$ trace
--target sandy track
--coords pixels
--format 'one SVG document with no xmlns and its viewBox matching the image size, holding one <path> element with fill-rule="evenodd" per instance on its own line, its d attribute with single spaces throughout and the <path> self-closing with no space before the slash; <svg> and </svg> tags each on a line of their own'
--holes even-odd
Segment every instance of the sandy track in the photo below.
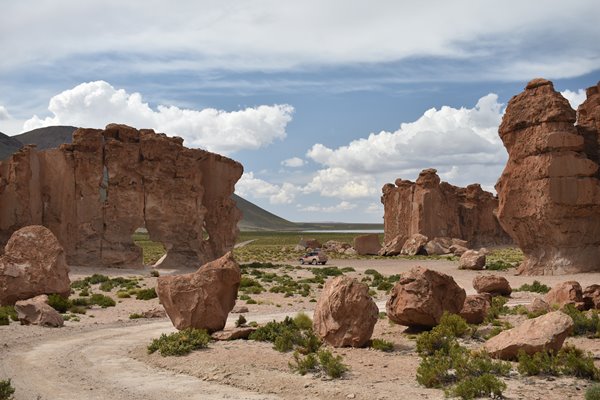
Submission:
<svg viewBox="0 0 600 400">
<path fill-rule="evenodd" d="M 142 343 L 148 343 L 162 333 L 174 330 L 170 322 L 163 320 L 148 324 L 129 324 L 97 326 L 82 332 L 61 330 L 63 334 L 43 337 L 15 347 L 1 358 L 0 367 L 6 375 L 11 377 L 16 393 L 15 400 L 28 400 L 32 399 L 49 400 L 77 400 L 124 399 L 132 400 L 227 399 L 274 399 L 278 397 L 255 394 L 231 387 L 203 381 L 197 378 L 186 375 L 151 367 L 130 357 L 129 351 Z"/>
</svg>

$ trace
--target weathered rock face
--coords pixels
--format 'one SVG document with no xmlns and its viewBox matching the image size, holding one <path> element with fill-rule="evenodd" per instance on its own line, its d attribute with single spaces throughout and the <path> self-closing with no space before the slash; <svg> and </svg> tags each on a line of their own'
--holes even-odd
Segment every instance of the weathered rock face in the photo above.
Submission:
<svg viewBox="0 0 600 400">
<path fill-rule="evenodd" d="M 463 318 L 470 324 L 478 324 L 482 323 L 487 315 L 489 308 L 490 308 L 491 296 L 484 294 L 478 294 L 476 295 L 470 295 L 466 296 L 464 304 L 462 309 L 459 315 Z"/>
<path fill-rule="evenodd" d="M 461 256 L 459 262 L 459 269 L 479 270 L 483 269 L 486 263 L 486 255 L 477 251 L 473 250 L 466 250 Z"/>
<path fill-rule="evenodd" d="M 66 263 L 64 251 L 57 239 L 50 230 L 42 226 L 33 225 L 22 228 L 13 234 L 6 245 L 4 255 L 0 256 L 0 305 L 12 305 L 18 300 L 25 300 L 39 295 L 56 293 L 68 298 L 70 292 L 69 268 Z"/>
<path fill-rule="evenodd" d="M 512 293 L 512 289 L 507 279 L 501 276 L 495 275 L 477 275 L 473 280 L 473 286 L 477 293 L 488 293 L 494 296 L 508 296 Z"/>
<path fill-rule="evenodd" d="M 401 254 L 406 255 L 413 256 L 419 254 L 425 254 L 425 246 L 428 242 L 428 238 L 426 236 L 417 233 L 409 237 L 404 243 L 402 247 Z M 397 237 L 395 240 L 398 241 Z"/>
<path fill-rule="evenodd" d="M 563 307 L 568 304 L 573 304 L 578 310 L 583 310 L 585 307 L 581 285 L 575 281 L 566 281 L 568 282 L 563 282 L 556 285 L 545 295 L 545 301 L 551 305 L 556 305 L 562 308 Z"/>
<path fill-rule="evenodd" d="M 460 188 L 441 181 L 434 168 L 421 171 L 416 183 L 406 180 L 399 179 L 393 184 L 387 184 L 382 188 L 383 194 L 381 200 L 384 205 L 384 228 L 385 232 L 384 243 L 390 242 L 399 237 L 405 240 L 417 233 L 422 234 L 430 238 L 441 237 L 459 238 L 468 241 L 471 247 L 478 247 L 486 245 L 510 243 L 510 238 L 501 228 L 494 214 L 499 202 L 491 193 L 483 191 L 478 184 L 469 185 L 465 188 Z"/>
<path fill-rule="evenodd" d="M 332 252 L 334 252 L 343 254 L 347 249 L 351 248 L 351 246 L 349 243 L 341 242 L 342 241 L 329 240 L 323 245 L 323 249 Z"/>
<path fill-rule="evenodd" d="M 518 271 L 524 274 L 561 274 L 600 270 L 600 197 L 599 152 L 600 118 L 600 84 L 587 90 L 587 99 L 578 109 L 577 116 L 567 100 L 555 91 L 551 82 L 543 79 L 536 79 L 529 83 L 524 92 L 511 99 L 499 129 L 500 136 L 509 154 L 508 162 L 496 186 L 499 198 L 498 218 L 503 227 L 523 251 L 526 257 Z"/>
<path fill-rule="evenodd" d="M 171 268 L 196 266 L 217 258 L 233 248 L 237 234 L 237 223 L 241 216 L 231 196 L 236 182 L 242 174 L 242 165 L 232 160 L 203 150 L 185 148 L 180 138 L 158 134 L 151 130 L 137 130 L 128 126 L 111 124 L 105 130 L 79 129 L 73 133 L 73 143 L 62 145 L 60 149 L 38 151 L 28 145 L 4 162 L 0 162 L 0 244 L 4 244 L 13 232 L 23 226 L 35 224 L 46 226 L 55 234 L 64 248 L 69 265 L 122 266 L 141 265 L 141 249 L 135 246 L 131 238 L 136 229 L 145 226 L 152 240 L 163 243 L 168 252 L 161 266 Z"/>
<path fill-rule="evenodd" d="M 228 314 L 234 307 L 241 278 L 241 270 L 230 252 L 220 258 L 202 266 L 195 273 L 172 276 L 159 276 L 156 290 L 159 298 L 174 326 L 180 330 L 191 328 L 205 329 L 209 332 L 219 331 L 224 328 Z"/>
<path fill-rule="evenodd" d="M 586 309 L 600 309 L 600 285 L 594 284 L 585 288 L 583 292 L 583 300 Z"/>
<path fill-rule="evenodd" d="M 563 343 L 573 326 L 573 320 L 567 315 L 559 311 L 556 311 L 525 321 L 517 327 L 504 331 L 493 337 L 484 344 L 484 348 L 491 356 L 508 360 L 515 359 L 519 351 L 523 351 L 529 355 L 542 351 L 558 351 L 562 347 Z"/>
<path fill-rule="evenodd" d="M 64 321 L 61 315 L 53 308 L 47 304 L 49 298 L 45 295 L 41 295 L 25 300 L 17 301 L 15 304 L 15 311 L 17 312 L 17 316 L 22 325 L 36 325 L 50 327 L 61 327 L 64 325 Z"/>
<path fill-rule="evenodd" d="M 359 255 L 377 255 L 382 248 L 377 234 L 369 234 L 355 237 L 353 242 L 353 246 L 356 251 Z"/>
<path fill-rule="evenodd" d="M 526 310 L 531 313 L 545 313 L 551 311 L 551 307 L 547 302 L 542 299 L 538 297 L 536 297 L 530 304 L 526 306 Z"/>
<path fill-rule="evenodd" d="M 316 335 L 334 347 L 364 347 L 370 339 L 378 317 L 378 308 L 368 293 L 369 289 L 366 285 L 346 276 L 339 276 L 328 281 L 325 286 L 316 305 L 313 320 L 313 327 Z"/>
<path fill-rule="evenodd" d="M 389 319 L 401 325 L 432 327 L 438 324 L 444 311 L 457 314 L 462 310 L 466 295 L 465 290 L 459 287 L 451 276 L 421 267 L 416 267 L 398 281 L 392 289 L 386 308 Z"/>
</svg>

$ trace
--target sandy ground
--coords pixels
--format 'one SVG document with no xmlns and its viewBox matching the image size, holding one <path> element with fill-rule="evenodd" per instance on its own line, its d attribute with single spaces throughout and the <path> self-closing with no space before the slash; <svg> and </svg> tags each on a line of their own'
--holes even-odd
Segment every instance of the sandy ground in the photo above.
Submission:
<svg viewBox="0 0 600 400">
<path fill-rule="evenodd" d="M 372 338 L 382 338 L 394 342 L 395 350 L 389 354 L 370 349 L 331 349 L 334 353 L 342 355 L 350 370 L 343 379 L 333 380 L 310 374 L 303 376 L 292 373 L 288 365 L 292 358 L 291 353 L 278 353 L 270 344 L 250 341 L 212 342 L 209 348 L 183 357 L 163 357 L 156 353 L 148 356 L 146 347 L 152 339 L 175 330 L 167 318 L 130 320 L 128 315 L 160 307 L 157 300 L 118 299 L 112 295 L 118 302 L 116 307 L 89 310 L 78 322 L 67 321 L 64 328 L 55 329 L 18 325 L 0 326 L 0 379 L 11 378 L 16 391 L 15 400 L 44 399 L 50 400 L 67 399 L 275 399 L 391 399 L 400 396 L 407 399 L 441 399 L 445 397 L 441 390 L 423 388 L 416 382 L 415 375 L 419 360 L 415 352 L 414 335 L 405 332 L 406 327 L 392 324 L 385 318 L 378 321 Z M 504 381 L 509 385 L 504 395 L 510 399 L 582 399 L 589 382 L 572 378 L 524 378 L 515 373 Z M 457 262 L 438 260 L 386 260 L 332 260 L 328 265 L 355 268 L 348 275 L 361 278 L 366 269 L 374 269 L 385 275 L 402 273 L 419 264 L 449 274 L 469 293 L 474 293 L 471 282 L 476 275 L 490 272 L 457 270 Z M 259 302 L 248 306 L 247 320 L 262 323 L 304 311 L 310 315 L 315 303 L 298 296 L 284 298 L 281 294 L 263 293 L 251 296 Z M 583 286 L 600 282 L 600 273 L 563 276 L 522 277 L 510 271 L 496 273 L 505 276 L 514 288 L 536 279 L 549 285 L 568 280 L 578 280 Z M 144 276 L 142 283 L 151 288 L 157 279 L 149 276 L 149 270 L 92 270 L 88 268 L 74 268 L 71 273 L 71 280 L 98 273 L 114 276 Z M 567 340 L 591 352 L 600 360 L 600 340 L 577 337 Z M 530 302 L 534 294 L 515 293 L 510 303 L 519 304 Z M 387 295 L 380 291 L 375 299 L 383 311 Z M 232 327 L 238 315 L 230 314 L 227 325 Z M 291 276 L 306 276 L 306 270 L 296 270 Z M 161 276 L 176 272 L 161 270 Z M 315 286 L 313 298 L 320 294 Z"/>
</svg>

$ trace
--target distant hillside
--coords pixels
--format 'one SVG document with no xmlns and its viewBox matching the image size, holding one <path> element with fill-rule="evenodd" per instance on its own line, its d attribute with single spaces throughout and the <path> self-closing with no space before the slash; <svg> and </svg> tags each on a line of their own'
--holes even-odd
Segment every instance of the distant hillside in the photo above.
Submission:
<svg viewBox="0 0 600 400">
<path fill-rule="evenodd" d="M 383 224 L 355 224 L 333 223 L 297 223 L 291 222 L 271 213 L 256 205 L 234 194 L 233 198 L 244 215 L 238 226 L 243 231 L 290 231 L 313 230 L 340 230 L 373 229 L 383 229 Z M 0 133 L 0 160 L 5 159 L 25 144 L 36 144 L 39 150 L 58 147 L 64 143 L 72 143 L 72 133 L 78 128 L 70 126 L 53 126 L 33 130 L 11 137 Z"/>
<path fill-rule="evenodd" d="M 24 144 L 36 144 L 38 150 L 42 150 L 52 148 L 56 148 L 65 143 L 71 143 L 72 139 L 72 133 L 78 128 L 71 126 L 53 126 L 49 127 L 39 128 L 14 136 L 14 138 Z"/>
<path fill-rule="evenodd" d="M 4 133 L 0 132 L 0 160 L 5 159 L 16 151 L 24 145 L 21 142 L 13 137 L 5 135 Z"/>
</svg>

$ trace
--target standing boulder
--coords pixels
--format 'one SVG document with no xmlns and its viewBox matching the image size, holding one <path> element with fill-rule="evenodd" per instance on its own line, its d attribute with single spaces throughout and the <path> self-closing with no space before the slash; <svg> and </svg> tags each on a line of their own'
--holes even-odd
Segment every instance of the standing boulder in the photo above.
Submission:
<svg viewBox="0 0 600 400">
<path fill-rule="evenodd" d="M 438 324 L 444 312 L 457 314 L 462 310 L 466 295 L 465 290 L 459 287 L 451 276 L 432 270 L 421 267 L 416 267 L 396 283 L 391 292 L 391 296 L 386 304 L 386 308 L 389 319 L 401 325 L 432 327 Z"/>
<path fill-rule="evenodd" d="M 378 317 L 378 307 L 368 293 L 369 289 L 366 285 L 346 276 L 339 276 L 327 282 L 316 305 L 313 326 L 315 333 L 322 339 L 334 347 L 364 347 L 370 339 Z"/>
<path fill-rule="evenodd" d="M 406 241 L 406 237 L 402 235 L 399 235 L 390 241 L 385 243 L 381 249 L 378 255 L 387 256 L 396 256 L 400 254 L 402 250 L 403 246 Z"/>
<path fill-rule="evenodd" d="M 459 315 L 466 320 L 467 323 L 472 324 L 478 324 L 482 323 L 487 315 L 489 309 L 491 305 L 491 296 L 487 294 L 479 294 L 475 295 L 470 295 L 466 296 L 464 304 L 462 309 Z"/>
<path fill-rule="evenodd" d="M 494 296 L 508 296 L 512 293 L 512 289 L 507 279 L 501 276 L 495 275 L 477 275 L 473 280 L 473 286 L 477 293 L 488 293 Z"/>
<path fill-rule="evenodd" d="M 481 270 L 485 267 L 486 261 L 486 255 L 477 251 L 473 250 L 466 250 L 461 256 L 459 262 L 459 269 Z"/>
<path fill-rule="evenodd" d="M 557 305 L 561 308 L 568 304 L 574 305 L 578 309 L 582 311 L 585 307 L 583 296 L 583 292 L 580 284 L 575 281 L 567 281 L 555 285 L 545 296 L 545 301 L 552 306 Z"/>
<path fill-rule="evenodd" d="M 407 239 L 402 248 L 401 253 L 403 255 L 414 256 L 418 254 L 427 254 L 424 248 L 428 241 L 427 237 L 421 234 L 414 234 Z"/>
<path fill-rule="evenodd" d="M 354 238 L 353 246 L 356 251 L 359 255 L 377 255 L 382 248 L 377 234 L 370 234 L 358 236 Z"/>
<path fill-rule="evenodd" d="M 17 312 L 17 316 L 22 325 L 36 325 L 50 327 L 61 327 L 64 325 L 64 321 L 61 315 L 53 308 L 48 303 L 48 295 L 40 295 L 30 299 L 18 301 L 15 304 L 15 311 Z"/>
<path fill-rule="evenodd" d="M 600 285 L 594 284 L 587 287 L 583 292 L 583 300 L 585 304 L 585 309 L 600 309 Z"/>
<path fill-rule="evenodd" d="M 202 266 L 195 273 L 173 276 L 162 276 L 158 278 L 157 291 L 160 302 L 164 307 L 174 326 L 180 330 L 191 328 L 205 329 L 210 332 L 220 331 L 224 328 L 228 314 L 234 307 L 241 278 L 241 270 L 230 252 L 222 257 Z"/>
<path fill-rule="evenodd" d="M 518 326 L 502 332 L 488 340 L 484 345 L 484 349 L 493 357 L 509 360 L 516 359 L 519 351 L 523 351 L 530 356 L 541 351 L 559 351 L 574 324 L 572 318 L 560 311 L 555 311 L 536 318 L 527 320 Z"/>
<path fill-rule="evenodd" d="M 544 314 L 552 310 L 549 304 L 541 298 L 537 297 L 533 299 L 533 300 L 530 304 L 526 306 L 526 310 L 530 313 L 537 314 Z"/>
<path fill-rule="evenodd" d="M 70 293 L 69 267 L 67 265 L 63 248 L 50 230 L 42 226 L 33 225 L 24 227 L 13 233 L 6 245 L 4 254 L 0 258 L 0 305 L 12 305 L 17 301 L 31 298 L 43 294 L 58 294 L 64 297 L 68 297 Z"/>
</svg>

